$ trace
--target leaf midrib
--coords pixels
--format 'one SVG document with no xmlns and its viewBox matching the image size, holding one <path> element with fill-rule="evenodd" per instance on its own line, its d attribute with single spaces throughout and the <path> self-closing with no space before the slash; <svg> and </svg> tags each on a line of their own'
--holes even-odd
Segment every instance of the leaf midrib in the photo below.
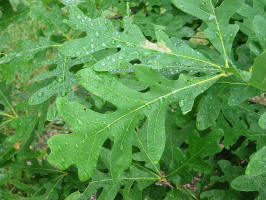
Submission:
<svg viewBox="0 0 266 200">
<path fill-rule="evenodd" d="M 132 110 L 129 112 L 122 115 L 114 120 L 110 123 L 106 125 L 106 126 L 94 133 L 88 136 L 91 137 L 92 137 L 98 134 L 103 133 L 104 130 L 108 129 L 113 125 L 116 123 L 129 115 L 139 111 L 147 106 L 148 106 L 156 102 L 161 100 L 162 99 L 170 96 L 175 94 L 176 93 L 202 84 L 219 78 L 227 75 L 224 73 L 222 73 L 217 75 L 199 82 L 186 86 L 182 88 L 179 88 L 168 93 L 164 95 L 158 97 L 150 101 L 149 101 L 133 110 Z M 79 142 L 81 143 L 83 142 L 87 139 L 84 139 Z"/>
<path fill-rule="evenodd" d="M 214 16 L 215 21 L 219 36 L 219 37 L 223 51 L 224 55 L 225 65 L 226 68 L 230 68 L 229 67 L 227 56 L 227 53 L 225 47 L 223 38 L 219 23 L 217 19 L 214 7 L 212 3 L 212 0 L 209 0 L 212 10 L 212 12 Z"/>
<path fill-rule="evenodd" d="M 124 40 L 119 39 L 109 35 L 105 33 L 103 33 L 101 34 L 109 38 L 119 42 L 131 45 L 139 48 L 148 49 L 152 51 L 163 53 L 171 55 L 178 57 L 186 58 L 191 60 L 195 60 L 200 62 L 208 64 L 217 68 L 221 71 L 223 71 L 221 66 L 211 62 L 194 57 L 190 56 L 188 56 L 181 54 L 177 54 L 177 53 L 161 51 L 157 49 L 154 49 L 142 46 L 138 44 Z M 96 32 L 97 30 L 94 29 L 90 27 L 90 29 Z"/>
</svg>

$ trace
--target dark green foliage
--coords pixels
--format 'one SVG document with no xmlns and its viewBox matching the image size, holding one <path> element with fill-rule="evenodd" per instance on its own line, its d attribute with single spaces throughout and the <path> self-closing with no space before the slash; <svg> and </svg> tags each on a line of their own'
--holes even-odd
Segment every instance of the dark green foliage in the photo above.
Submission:
<svg viewBox="0 0 266 200">
<path fill-rule="evenodd" d="M 265 98 L 266 82 L 266 16 L 264 0 L 129 0 L 44 0 L 40 1 L 22 0 L 0 0 L 0 200 L 89 200 L 94 194 L 98 200 L 130 200 L 219 199 L 223 200 L 266 199 L 266 102 Z"/>
</svg>

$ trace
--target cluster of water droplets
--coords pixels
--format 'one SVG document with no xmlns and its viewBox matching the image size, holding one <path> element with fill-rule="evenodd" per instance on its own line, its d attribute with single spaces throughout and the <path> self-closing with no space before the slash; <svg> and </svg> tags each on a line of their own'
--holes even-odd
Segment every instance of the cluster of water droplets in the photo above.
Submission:
<svg viewBox="0 0 266 200">
<path fill-rule="evenodd" d="M 156 70 L 156 71 L 166 76 L 170 75 L 174 75 L 179 73 L 180 71 L 178 68 L 174 67 L 163 67 L 165 68 L 157 69 Z"/>
<path fill-rule="evenodd" d="M 210 21 L 216 18 L 215 17 L 213 14 L 210 14 L 208 20 L 210 20 Z"/>
<path fill-rule="evenodd" d="M 63 4 L 64 3 L 66 5 L 77 5 L 79 3 L 85 1 L 83 0 L 61 0 Z"/>
<path fill-rule="evenodd" d="M 121 68 L 117 69 L 111 70 L 109 72 L 113 74 L 122 73 L 129 73 L 133 72 L 133 68 Z"/>
</svg>

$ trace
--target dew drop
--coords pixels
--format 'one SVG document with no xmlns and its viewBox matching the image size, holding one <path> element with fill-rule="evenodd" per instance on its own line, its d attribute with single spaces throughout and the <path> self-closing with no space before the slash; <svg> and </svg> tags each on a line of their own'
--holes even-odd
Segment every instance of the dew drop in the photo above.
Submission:
<svg viewBox="0 0 266 200">
<path fill-rule="evenodd" d="M 34 100 L 31 98 L 30 100 L 29 98 L 29 103 L 32 104 L 33 104 Z"/>
<path fill-rule="evenodd" d="M 182 100 L 184 99 L 180 100 L 179 104 L 181 108 L 182 107 L 184 106 L 184 100 Z"/>
<path fill-rule="evenodd" d="M 211 20 L 215 18 L 216 17 L 212 14 L 210 14 L 208 19 Z"/>
<path fill-rule="evenodd" d="M 64 78 L 63 77 L 59 77 L 58 82 L 62 83 L 64 80 Z"/>
<path fill-rule="evenodd" d="M 147 109 L 150 110 L 152 109 L 152 105 L 150 104 L 146 104 Z"/>
<path fill-rule="evenodd" d="M 43 92 L 39 92 L 37 95 L 38 97 L 42 97 L 44 93 Z"/>
</svg>

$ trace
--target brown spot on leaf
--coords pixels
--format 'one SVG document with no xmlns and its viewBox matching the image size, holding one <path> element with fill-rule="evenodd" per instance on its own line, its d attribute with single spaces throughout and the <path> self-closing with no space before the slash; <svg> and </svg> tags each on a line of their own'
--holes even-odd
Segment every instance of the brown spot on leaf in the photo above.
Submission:
<svg viewBox="0 0 266 200">
<path fill-rule="evenodd" d="M 19 150 L 21 145 L 21 141 L 20 140 L 16 142 L 13 146 L 14 149 Z"/>
<path fill-rule="evenodd" d="M 191 37 L 189 41 L 195 44 L 206 45 L 210 44 L 209 43 L 208 39 L 206 38 L 203 32 L 199 29 L 198 28 L 196 34 L 192 37 Z"/>
<path fill-rule="evenodd" d="M 164 42 L 153 43 L 147 40 L 144 42 L 143 42 L 141 46 L 145 48 L 156 50 L 162 52 L 166 52 L 170 53 L 171 51 L 166 45 Z"/>
<path fill-rule="evenodd" d="M 252 98 L 249 99 L 249 102 L 259 104 L 266 106 L 266 97 L 265 96 L 266 94 L 265 93 L 260 96 L 256 96 Z"/>
</svg>

